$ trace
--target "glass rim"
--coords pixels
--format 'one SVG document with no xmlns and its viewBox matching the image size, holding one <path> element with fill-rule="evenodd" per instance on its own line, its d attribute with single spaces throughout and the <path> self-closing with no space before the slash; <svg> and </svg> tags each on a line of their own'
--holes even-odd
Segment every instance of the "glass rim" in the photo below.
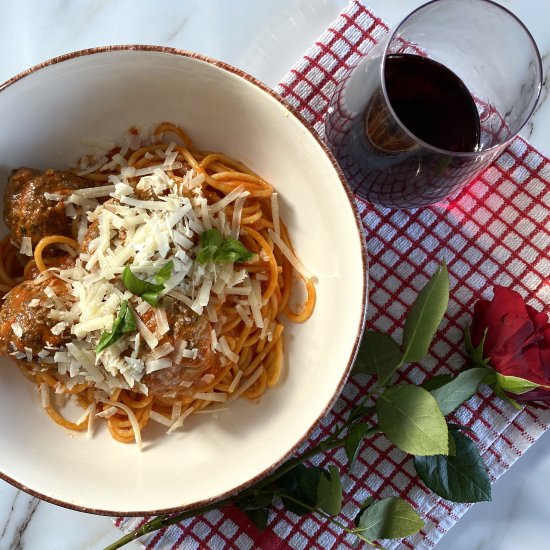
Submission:
<svg viewBox="0 0 550 550">
<path fill-rule="evenodd" d="M 401 129 L 412 139 L 418 144 L 425 148 L 437 153 L 457 157 L 467 158 L 488 155 L 507 145 L 518 136 L 532 116 L 538 104 L 542 90 L 543 78 L 543 71 L 542 60 L 538 46 L 532 34 L 523 22 L 512 11 L 492 0 L 472 0 L 480 4 L 488 4 L 500 11 L 505 13 L 514 20 L 523 30 L 527 38 L 531 43 L 536 57 L 535 61 L 538 74 L 538 83 L 534 101 L 530 111 L 526 117 L 522 125 L 511 135 L 504 141 L 482 150 L 476 151 L 451 151 L 434 146 L 426 142 L 417 136 L 406 127 L 397 115 L 392 106 L 387 93 L 385 79 L 385 64 L 388 53 L 388 49 L 390 45 L 397 36 L 399 29 L 412 17 L 429 6 L 448 0 L 432 0 L 423 4 L 412 11 L 401 20 L 387 38 L 387 43 L 384 48 L 380 65 L 380 77 L 381 87 L 384 99 L 389 110 Z"/>
</svg>

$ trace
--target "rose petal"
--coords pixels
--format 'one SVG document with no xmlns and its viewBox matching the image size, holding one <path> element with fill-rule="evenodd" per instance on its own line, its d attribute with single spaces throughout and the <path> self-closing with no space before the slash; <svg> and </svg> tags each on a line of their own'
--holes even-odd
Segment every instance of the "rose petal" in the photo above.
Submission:
<svg viewBox="0 0 550 550">
<path fill-rule="evenodd" d="M 493 300 L 480 300 L 475 304 L 471 330 L 473 346 L 479 345 L 486 330 L 484 356 L 489 358 L 489 365 L 503 375 L 519 377 L 541 385 L 550 386 L 550 326 L 547 313 L 541 312 L 526 304 L 520 293 L 498 285 L 494 288 Z M 550 401 L 550 390 L 540 388 L 515 397 L 522 401 L 527 401 L 533 399 Z"/>
</svg>

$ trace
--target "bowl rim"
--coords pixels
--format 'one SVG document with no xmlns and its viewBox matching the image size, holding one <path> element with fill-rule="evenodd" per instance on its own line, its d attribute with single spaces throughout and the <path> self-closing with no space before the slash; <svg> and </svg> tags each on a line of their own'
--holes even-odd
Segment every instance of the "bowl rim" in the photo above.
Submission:
<svg viewBox="0 0 550 550">
<path fill-rule="evenodd" d="M 175 507 L 128 512 L 98 508 L 92 508 L 46 495 L 15 480 L 0 471 L 0 478 L 19 489 L 46 502 L 76 511 L 97 515 L 134 517 L 151 516 L 181 512 L 216 503 L 230 496 L 235 495 L 259 481 L 274 471 L 291 457 L 295 452 L 308 438 L 325 415 L 330 412 L 340 395 L 351 373 L 365 327 L 368 298 L 368 257 L 362 222 L 352 193 L 348 186 L 344 174 L 332 153 L 312 125 L 296 108 L 269 86 L 243 70 L 227 63 L 197 52 L 165 46 L 140 44 L 119 44 L 121 45 L 100 46 L 74 51 L 45 60 L 15 75 L 0 85 L 1 92 L 26 77 L 44 68 L 77 58 L 113 52 L 130 51 L 169 54 L 204 62 L 243 79 L 268 94 L 277 101 L 299 121 L 307 130 L 320 146 L 331 163 L 346 194 L 354 216 L 359 237 L 363 270 L 363 286 L 361 300 L 361 315 L 354 343 L 341 377 L 332 397 L 311 425 L 294 445 L 290 449 L 263 471 L 232 489 L 194 503 Z"/>
</svg>

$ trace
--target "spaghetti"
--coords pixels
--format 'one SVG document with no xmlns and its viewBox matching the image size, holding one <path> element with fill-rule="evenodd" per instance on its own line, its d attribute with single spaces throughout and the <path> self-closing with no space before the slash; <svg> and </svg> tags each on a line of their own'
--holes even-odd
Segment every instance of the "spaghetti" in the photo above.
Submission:
<svg viewBox="0 0 550 550">
<path fill-rule="evenodd" d="M 16 358 L 25 375 L 38 386 L 44 408 L 53 420 L 68 429 L 78 431 L 92 429 L 95 418 L 105 418 L 111 435 L 119 442 L 141 442 L 141 430 L 151 421 L 165 425 L 171 433 L 192 413 L 221 410 L 240 396 L 254 401 L 281 380 L 283 369 L 283 314 L 292 322 L 302 323 L 311 316 L 315 303 L 315 288 L 309 273 L 295 256 L 284 222 L 280 219 L 276 193 L 272 186 L 242 163 L 223 154 L 196 150 L 186 133 L 177 125 L 162 123 L 146 141 L 134 127 L 128 133 L 126 147 L 116 147 L 101 158 L 85 156 L 73 173 L 87 181 L 89 186 L 66 193 L 51 193 L 52 201 L 62 201 L 68 224 L 75 226 L 75 238 L 45 232 L 27 261 L 7 238 L 0 243 L 0 290 L 10 291 L 0 311 L 4 352 Z M 24 303 L 47 317 L 47 336 L 38 347 L 24 340 L 29 332 L 10 320 Z M 65 418 L 56 405 L 59 396 L 73 399 L 85 410 L 77 422 Z M 291 306 L 291 295 L 298 279 L 305 295 L 298 308 Z M 199 263 L 200 252 L 207 260 Z M 205 235 L 213 236 L 207 245 Z"/>
</svg>

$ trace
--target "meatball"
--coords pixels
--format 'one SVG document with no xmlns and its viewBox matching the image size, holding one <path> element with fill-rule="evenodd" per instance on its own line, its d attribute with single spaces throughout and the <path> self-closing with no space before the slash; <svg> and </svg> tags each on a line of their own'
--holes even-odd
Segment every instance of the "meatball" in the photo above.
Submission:
<svg viewBox="0 0 550 550">
<path fill-rule="evenodd" d="M 186 349 L 197 349 L 197 354 L 195 358 L 182 358 L 178 364 L 147 374 L 143 380 L 153 394 L 162 396 L 173 393 L 184 392 L 191 387 L 197 387 L 204 384 L 202 380 L 205 374 L 215 375 L 220 367 L 218 356 L 212 347 L 211 325 L 203 315 L 199 315 L 179 302 L 172 303 L 168 302 L 166 310 L 167 317 L 171 330 L 158 344 L 161 345 L 168 342 L 174 345 L 176 341 L 186 340 L 187 344 Z M 153 309 L 150 309 L 143 317 L 143 321 L 152 332 L 157 328 Z"/>
<path fill-rule="evenodd" d="M 32 281 L 24 281 L 12 289 L 6 296 L 0 310 L 0 353 L 5 355 L 17 351 L 26 352 L 25 348 L 30 348 L 34 356 L 47 345 L 59 347 L 70 340 L 70 328 L 66 328 L 59 334 L 54 334 L 51 329 L 59 322 L 50 318 L 49 312 L 52 310 L 46 306 L 48 299 L 44 292 L 45 287 L 50 286 L 61 301 L 67 296 L 67 287 L 54 276 L 39 283 Z"/>
<path fill-rule="evenodd" d="M 75 262 L 75 257 L 68 254 L 59 254 L 59 255 L 48 258 L 48 268 L 56 267 L 62 270 L 70 268 L 74 266 Z M 33 263 L 25 268 L 24 275 L 25 280 L 35 280 L 41 273 L 37 265 Z"/>
<path fill-rule="evenodd" d="M 73 237 L 74 233 L 71 220 L 66 217 L 63 201 L 50 200 L 45 197 L 45 193 L 69 195 L 75 190 L 91 186 L 90 182 L 67 172 L 57 171 L 49 169 L 44 172 L 27 167 L 23 167 L 13 171 L 8 181 L 4 196 L 4 220 L 11 233 L 11 240 L 19 245 L 23 236 L 31 238 L 33 248 L 44 236 L 57 235 Z"/>
</svg>

